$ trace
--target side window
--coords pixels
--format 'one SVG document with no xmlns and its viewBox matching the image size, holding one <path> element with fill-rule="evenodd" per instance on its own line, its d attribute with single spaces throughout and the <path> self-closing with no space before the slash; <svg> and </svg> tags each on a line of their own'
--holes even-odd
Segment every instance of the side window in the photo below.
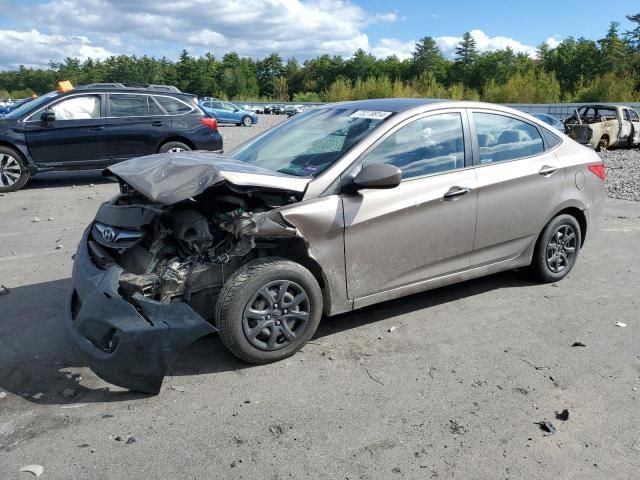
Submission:
<svg viewBox="0 0 640 480">
<path fill-rule="evenodd" d="M 537 128 L 532 125 L 517 119 L 503 115 L 475 112 L 473 114 L 480 153 L 480 164 L 485 164 L 519 159 L 543 153 L 544 149 L 542 138 Z"/>
<path fill-rule="evenodd" d="M 233 104 L 229 103 L 224 103 L 224 109 L 228 111 L 232 111 L 232 112 L 236 110 L 236 108 Z"/>
<path fill-rule="evenodd" d="M 168 113 L 173 115 L 178 114 L 186 113 L 192 111 L 191 107 L 180 101 L 176 99 L 171 97 L 161 96 L 153 96 L 158 102 Z"/>
<path fill-rule="evenodd" d="M 146 97 L 148 106 L 149 114 L 153 116 L 159 115 L 163 115 L 165 114 L 152 97 L 147 95 Z"/>
<path fill-rule="evenodd" d="M 109 94 L 110 117 L 124 117 L 147 116 L 149 113 L 149 107 L 146 95 L 138 95 L 134 94 L 130 95 L 124 94 Z"/>
<path fill-rule="evenodd" d="M 633 122 L 640 122 L 640 118 L 638 114 L 635 110 L 629 110 L 630 115 L 632 123 Z"/>
<path fill-rule="evenodd" d="M 101 106 L 100 96 L 91 95 L 89 96 L 76 96 L 60 102 L 50 107 L 48 110 L 54 113 L 57 120 L 71 120 L 94 119 L 100 118 Z"/>
<path fill-rule="evenodd" d="M 222 102 L 210 102 L 210 107 L 214 109 L 222 109 Z"/>
<path fill-rule="evenodd" d="M 457 113 L 445 113 L 430 116 L 416 120 L 402 127 L 386 139 L 365 157 L 364 165 L 383 163 L 394 165 L 401 169 L 404 179 L 459 169 L 464 167 L 464 139 L 461 115 Z"/>
</svg>

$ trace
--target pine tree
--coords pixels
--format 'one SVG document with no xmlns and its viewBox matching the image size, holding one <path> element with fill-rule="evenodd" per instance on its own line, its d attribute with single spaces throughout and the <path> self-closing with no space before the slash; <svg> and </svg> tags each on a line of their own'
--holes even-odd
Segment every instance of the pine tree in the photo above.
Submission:
<svg viewBox="0 0 640 480">
<path fill-rule="evenodd" d="M 466 66 L 471 65 L 478 55 L 477 47 L 476 42 L 470 32 L 465 32 L 455 51 L 456 57 L 455 61 Z"/>
<path fill-rule="evenodd" d="M 442 54 L 435 41 L 432 37 L 427 36 L 419 40 L 416 44 L 415 49 L 412 55 L 412 74 L 416 77 L 429 72 L 433 73 L 436 79 L 441 80 L 444 75 L 446 60 Z"/>
</svg>

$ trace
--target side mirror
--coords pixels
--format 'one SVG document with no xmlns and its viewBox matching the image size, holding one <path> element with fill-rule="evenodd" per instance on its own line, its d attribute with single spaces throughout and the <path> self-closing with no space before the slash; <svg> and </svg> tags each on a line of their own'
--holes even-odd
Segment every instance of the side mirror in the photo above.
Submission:
<svg viewBox="0 0 640 480">
<path fill-rule="evenodd" d="M 49 123 L 55 121 L 56 117 L 55 118 L 55 113 L 50 111 L 43 111 L 41 115 L 41 121 L 45 123 Z"/>
<path fill-rule="evenodd" d="M 360 171 L 353 179 L 351 184 L 347 185 L 347 191 L 353 192 L 364 188 L 373 189 L 389 189 L 397 187 L 401 183 L 402 177 L 402 172 L 398 167 L 387 164 L 374 164 L 363 167 Z"/>
</svg>

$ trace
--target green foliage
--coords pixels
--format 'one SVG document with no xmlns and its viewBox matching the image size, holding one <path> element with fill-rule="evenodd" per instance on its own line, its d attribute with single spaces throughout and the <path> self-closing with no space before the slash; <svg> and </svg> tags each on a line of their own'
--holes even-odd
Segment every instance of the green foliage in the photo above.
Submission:
<svg viewBox="0 0 640 480">
<path fill-rule="evenodd" d="M 411 58 L 402 60 L 393 55 L 381 60 L 360 48 L 349 58 L 326 55 L 308 59 L 301 64 L 294 58 L 284 61 L 276 52 L 261 59 L 251 59 L 230 51 L 219 60 L 209 53 L 196 58 L 183 49 L 177 61 L 146 56 L 113 56 L 103 60 L 66 58 L 60 62 L 51 62 L 48 69 L 36 69 L 20 66 L 17 70 L 0 72 L 0 96 L 23 97 L 34 93 L 41 94 L 55 89 L 58 81 L 69 80 L 75 84 L 103 82 L 170 84 L 197 95 L 239 100 L 253 100 L 336 101 L 382 97 L 417 97 L 483 100 L 508 103 L 545 103 L 563 101 L 631 101 L 639 98 L 640 78 L 634 73 L 640 71 L 640 14 L 626 16 L 636 27 L 621 34 L 617 22 L 612 22 L 604 37 L 596 41 L 569 37 L 553 48 L 546 44 L 539 45 L 537 59 L 509 49 L 479 53 L 474 37 L 468 32 L 464 34 L 456 49 L 454 61 L 445 58 L 432 37 L 426 36 L 417 42 Z"/>
</svg>

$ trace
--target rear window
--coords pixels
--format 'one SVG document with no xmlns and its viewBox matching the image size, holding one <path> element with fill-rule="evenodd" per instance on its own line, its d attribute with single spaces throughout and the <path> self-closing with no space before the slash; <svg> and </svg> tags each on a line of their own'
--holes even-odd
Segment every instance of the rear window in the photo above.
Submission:
<svg viewBox="0 0 640 480">
<path fill-rule="evenodd" d="M 179 114 L 186 113 L 192 111 L 192 108 L 183 102 L 174 98 L 170 97 L 162 96 L 154 96 L 155 100 L 170 114 Z"/>
</svg>

